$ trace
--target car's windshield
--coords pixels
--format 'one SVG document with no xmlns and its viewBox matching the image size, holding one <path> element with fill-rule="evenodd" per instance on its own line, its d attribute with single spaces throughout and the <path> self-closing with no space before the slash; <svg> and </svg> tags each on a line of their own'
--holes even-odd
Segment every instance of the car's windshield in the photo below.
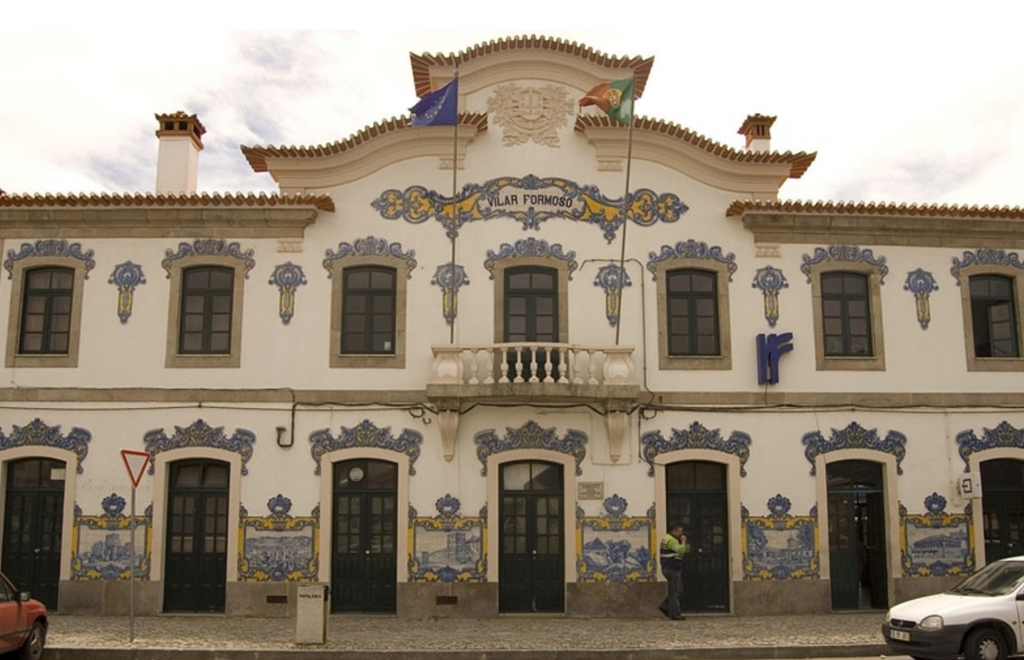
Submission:
<svg viewBox="0 0 1024 660">
<path fill-rule="evenodd" d="M 996 596 L 1009 594 L 1017 588 L 1024 579 L 1024 561 L 1008 561 L 990 564 L 951 590 L 952 593 Z"/>
</svg>

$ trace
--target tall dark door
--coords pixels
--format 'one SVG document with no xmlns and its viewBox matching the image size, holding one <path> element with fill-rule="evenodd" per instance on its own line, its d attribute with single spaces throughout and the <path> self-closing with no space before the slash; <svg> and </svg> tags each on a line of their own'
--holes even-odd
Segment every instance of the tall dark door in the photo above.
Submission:
<svg viewBox="0 0 1024 660">
<path fill-rule="evenodd" d="M 564 612 L 564 558 L 563 469 L 561 465 L 542 462 L 517 462 L 503 465 L 500 473 L 499 588 L 499 612 Z"/>
<path fill-rule="evenodd" d="M 530 342 L 557 343 L 559 339 L 558 294 L 558 275 L 555 269 L 535 267 L 509 268 L 505 273 L 505 297 L 504 342 Z M 509 379 L 514 379 L 519 373 L 526 380 L 535 375 L 541 380 L 549 376 L 557 380 L 559 357 L 557 353 L 543 350 L 525 350 L 521 352 L 511 351 L 507 354 Z M 517 367 L 517 362 L 522 365 L 521 371 Z"/>
<path fill-rule="evenodd" d="M 984 526 L 985 556 L 986 564 L 1002 558 L 1024 553 L 1024 461 L 1008 459 L 1000 459 L 982 462 L 980 467 L 982 486 L 982 506 Z"/>
<path fill-rule="evenodd" d="M 166 537 L 166 559 L 164 609 L 168 612 L 224 612 L 227 568 L 228 516 L 230 468 L 229 463 L 203 459 L 179 461 L 171 464 Z"/>
<path fill-rule="evenodd" d="M 335 463 L 333 471 L 334 495 L 333 522 L 333 543 L 330 600 L 332 611 L 365 612 L 394 612 L 396 608 L 398 465 L 390 462 L 360 459 Z"/>
<path fill-rule="evenodd" d="M 888 608 L 888 579 L 886 549 L 884 495 L 881 464 L 865 461 L 852 460 L 827 464 L 831 595 L 833 610 Z"/>
<path fill-rule="evenodd" d="M 681 610 L 692 612 L 727 612 L 729 608 L 729 571 L 727 493 L 726 465 L 701 461 L 687 461 L 669 465 L 666 470 L 667 525 L 682 523 L 690 550 L 684 564 Z"/>
<path fill-rule="evenodd" d="M 4 518 L 3 556 L 2 569 L 21 590 L 28 591 L 52 610 L 57 610 L 60 573 L 60 561 L 66 464 L 62 461 L 44 458 L 30 458 L 8 463 L 6 498 Z"/>
</svg>

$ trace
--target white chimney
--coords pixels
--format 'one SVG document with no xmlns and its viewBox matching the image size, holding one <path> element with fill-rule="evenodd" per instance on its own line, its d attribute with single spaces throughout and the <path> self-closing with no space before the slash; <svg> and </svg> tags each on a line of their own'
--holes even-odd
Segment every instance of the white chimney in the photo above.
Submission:
<svg viewBox="0 0 1024 660">
<path fill-rule="evenodd" d="M 181 111 L 170 114 L 154 115 L 160 124 L 156 134 L 159 140 L 156 182 L 156 193 L 195 193 L 197 188 L 199 152 L 203 149 L 202 136 L 206 131 L 196 115 L 188 115 Z"/>
<path fill-rule="evenodd" d="M 738 133 L 746 137 L 746 149 L 749 151 L 764 152 L 770 151 L 770 129 L 777 117 L 754 114 L 747 117 L 738 131 Z"/>
</svg>

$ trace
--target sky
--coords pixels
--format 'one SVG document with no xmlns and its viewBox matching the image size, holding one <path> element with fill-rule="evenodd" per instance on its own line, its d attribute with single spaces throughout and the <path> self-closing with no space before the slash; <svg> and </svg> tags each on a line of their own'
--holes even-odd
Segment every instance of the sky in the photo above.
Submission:
<svg viewBox="0 0 1024 660">
<path fill-rule="evenodd" d="M 679 1 L 660 3 L 666 14 L 644 12 L 644 19 L 612 20 L 617 3 L 595 3 L 590 16 L 580 19 L 580 4 L 545 12 L 542 4 L 486 21 L 498 29 L 426 29 L 284 31 L 218 29 L 218 24 L 242 25 L 226 14 L 202 19 L 188 11 L 165 23 L 131 15 L 132 29 L 62 13 L 52 21 L 43 8 L 28 16 L 17 9 L 0 32 L 0 188 L 10 193 L 148 193 L 154 189 L 157 148 L 155 114 L 180 110 L 197 114 L 207 129 L 199 169 L 200 192 L 274 192 L 270 174 L 252 172 L 239 146 L 315 146 L 342 140 L 375 123 L 403 115 L 416 102 L 409 53 L 455 53 L 493 39 L 534 34 L 578 42 L 609 55 L 655 57 L 654 65 L 636 113 L 681 125 L 728 147 L 743 148 L 738 129 L 747 114 L 777 115 L 772 131 L 772 151 L 817 152 L 817 158 L 803 178 L 784 183 L 779 199 L 1011 206 L 1024 206 L 1024 53 L 1019 32 L 1024 5 L 980 1 L 970 5 L 936 2 L 745 2 L 726 0 L 698 5 Z M 480 4 L 433 23 L 459 27 L 482 22 Z M 597 26 L 619 22 L 623 29 L 545 29 L 537 24 Z M 38 31 L 40 27 L 85 26 L 93 29 Z M 345 25 L 327 15 L 321 26 Z"/>
</svg>

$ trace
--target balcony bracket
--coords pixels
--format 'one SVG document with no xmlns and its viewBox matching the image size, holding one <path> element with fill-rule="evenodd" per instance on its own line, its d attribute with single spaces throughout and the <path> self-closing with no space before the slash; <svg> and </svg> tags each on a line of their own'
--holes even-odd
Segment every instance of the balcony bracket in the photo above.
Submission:
<svg viewBox="0 0 1024 660">
<path fill-rule="evenodd" d="M 460 412 L 457 410 L 449 410 L 443 409 L 438 411 L 437 415 L 439 428 L 441 436 L 444 459 L 449 462 L 454 458 L 456 442 L 458 431 Z"/>
<path fill-rule="evenodd" d="M 606 415 L 606 422 L 610 457 L 613 462 L 618 462 L 621 456 L 622 449 L 625 439 L 629 417 L 627 412 L 620 410 L 609 410 Z"/>
</svg>

